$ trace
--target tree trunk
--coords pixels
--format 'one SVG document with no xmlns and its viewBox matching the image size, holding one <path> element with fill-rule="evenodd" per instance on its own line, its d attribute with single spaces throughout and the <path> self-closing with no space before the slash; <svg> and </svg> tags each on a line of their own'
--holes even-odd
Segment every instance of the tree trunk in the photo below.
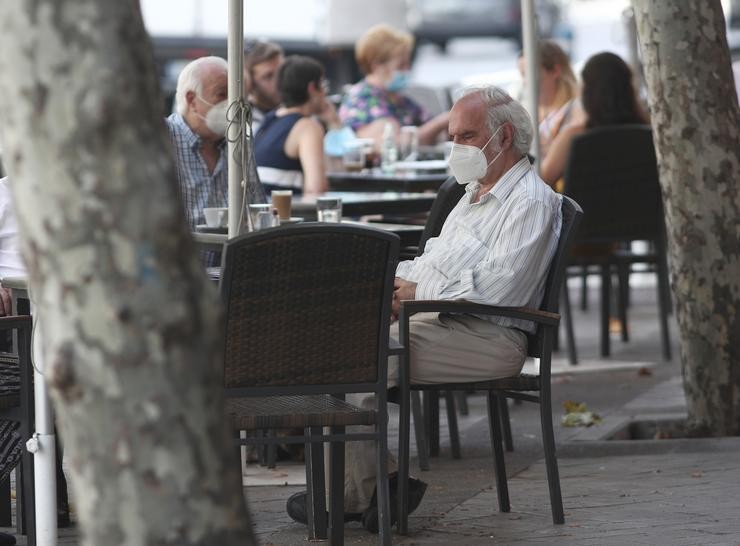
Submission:
<svg viewBox="0 0 740 546">
<path fill-rule="evenodd" d="M 206 279 L 187 228 L 178 192 L 149 40 L 143 26 L 137 0 L 4 0 L 0 12 L 0 105 L 3 154 L 12 179 L 25 259 L 38 315 L 43 321 L 46 371 L 64 440 L 85 545 L 241 545 L 253 543 L 237 459 L 225 422 L 222 388 L 218 376 L 222 355 L 220 341 L 222 314 L 215 289 Z"/>
<path fill-rule="evenodd" d="M 681 337 L 681 354 L 690 425 L 695 432 L 713 435 L 740 435 L 740 115 L 732 74 L 722 9 L 719 0 L 696 2 L 658 2 L 651 0 L 633 0 L 649 93 L 649 100 L 667 223 L 672 282 Z"/>
</svg>

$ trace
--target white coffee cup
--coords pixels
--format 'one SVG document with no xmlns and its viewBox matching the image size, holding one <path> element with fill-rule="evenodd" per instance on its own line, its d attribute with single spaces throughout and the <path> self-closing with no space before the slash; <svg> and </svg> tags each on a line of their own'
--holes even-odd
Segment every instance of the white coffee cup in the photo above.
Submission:
<svg viewBox="0 0 740 546">
<path fill-rule="evenodd" d="M 228 224 L 228 208 L 220 208 L 212 207 L 203 209 L 206 225 L 211 228 L 224 227 Z"/>
</svg>

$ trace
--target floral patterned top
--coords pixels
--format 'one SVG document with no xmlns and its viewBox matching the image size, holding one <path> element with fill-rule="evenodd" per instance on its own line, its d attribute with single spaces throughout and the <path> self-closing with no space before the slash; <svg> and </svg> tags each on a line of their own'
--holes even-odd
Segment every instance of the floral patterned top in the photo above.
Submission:
<svg viewBox="0 0 740 546">
<path fill-rule="evenodd" d="M 363 79 L 352 87 L 344 98 L 338 112 L 341 122 L 355 130 L 380 118 L 394 118 L 402 125 L 420 125 L 428 120 L 428 115 L 421 106 L 411 99 L 399 93 L 392 93 L 382 88 L 374 86 Z"/>
</svg>

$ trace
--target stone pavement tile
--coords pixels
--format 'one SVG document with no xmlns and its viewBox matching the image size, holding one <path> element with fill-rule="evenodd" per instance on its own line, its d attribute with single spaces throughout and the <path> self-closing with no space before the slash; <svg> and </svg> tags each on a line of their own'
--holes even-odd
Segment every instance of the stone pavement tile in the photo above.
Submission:
<svg viewBox="0 0 740 546">
<path fill-rule="evenodd" d="M 423 531 L 424 536 L 433 536 L 432 530 L 453 534 L 457 528 L 473 537 L 494 536 L 498 543 L 596 544 L 703 544 L 740 543 L 740 499 L 737 494 L 737 485 L 740 481 L 740 461 L 730 452 L 694 452 L 651 455 L 566 459 L 560 461 L 561 478 L 567 522 L 562 526 L 552 525 L 544 462 L 538 462 L 509 481 L 512 511 L 509 515 L 497 512 L 495 489 L 488 489 L 454 508 L 445 516 L 437 521 L 432 529 Z"/>
</svg>

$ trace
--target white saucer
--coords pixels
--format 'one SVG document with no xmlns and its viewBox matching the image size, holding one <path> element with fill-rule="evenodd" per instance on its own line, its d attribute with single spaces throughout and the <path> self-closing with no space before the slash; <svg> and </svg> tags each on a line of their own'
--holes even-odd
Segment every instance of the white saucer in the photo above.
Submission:
<svg viewBox="0 0 740 546">
<path fill-rule="evenodd" d="M 284 225 L 300 223 L 303 222 L 304 218 L 302 217 L 292 217 L 289 219 L 281 219 L 280 221 L 280 225 Z"/>
</svg>

